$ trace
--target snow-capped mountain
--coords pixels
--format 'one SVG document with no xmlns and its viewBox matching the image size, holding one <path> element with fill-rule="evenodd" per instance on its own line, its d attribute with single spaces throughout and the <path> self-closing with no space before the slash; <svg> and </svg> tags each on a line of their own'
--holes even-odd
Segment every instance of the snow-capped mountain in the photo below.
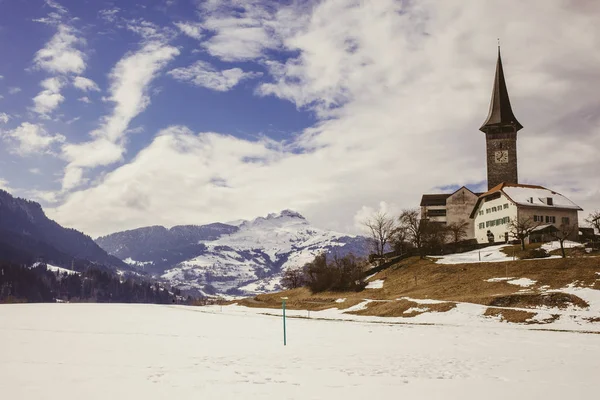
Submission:
<svg viewBox="0 0 600 400">
<path fill-rule="evenodd" d="M 167 228 L 159 227 L 149 227 L 113 234 L 97 239 L 97 243 L 108 252 L 146 271 L 154 273 L 181 289 L 195 290 L 207 294 L 227 293 L 232 294 L 246 294 L 266 292 L 279 289 L 279 282 L 282 271 L 288 268 L 300 268 L 321 252 L 335 253 L 341 256 L 350 253 L 361 256 L 368 255 L 368 244 L 366 238 L 314 228 L 303 216 L 293 211 L 285 210 L 279 213 L 275 213 L 249 221 L 236 221 L 235 225 L 219 224 Z"/>
</svg>

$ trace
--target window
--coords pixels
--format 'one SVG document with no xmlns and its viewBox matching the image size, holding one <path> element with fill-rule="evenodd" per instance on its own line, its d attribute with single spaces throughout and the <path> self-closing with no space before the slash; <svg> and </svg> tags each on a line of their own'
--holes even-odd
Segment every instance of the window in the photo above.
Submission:
<svg viewBox="0 0 600 400">
<path fill-rule="evenodd" d="M 508 204 L 504 204 L 503 207 L 504 209 L 508 209 L 509 208 L 509 204 L 507 203 Z"/>
<path fill-rule="evenodd" d="M 495 222 L 497 221 L 493 220 L 491 222 L 490 220 L 490 225 L 491 227 L 495 226 Z"/>
<path fill-rule="evenodd" d="M 548 197 L 547 200 L 547 205 L 552 206 L 553 204 L 553 199 L 552 197 Z"/>
<path fill-rule="evenodd" d="M 430 217 L 445 217 L 446 215 L 446 210 L 444 209 L 435 209 L 431 210 L 427 210 L 427 216 Z"/>
<path fill-rule="evenodd" d="M 479 229 L 484 229 L 485 227 L 485 223 L 481 222 L 483 223 L 479 223 Z"/>
<path fill-rule="evenodd" d="M 489 208 L 487 209 L 486 210 L 486 214 L 489 214 L 490 210 Z"/>
<path fill-rule="evenodd" d="M 533 218 L 534 222 L 543 222 L 539 219 L 540 217 L 536 215 L 535 214 Z"/>
<path fill-rule="evenodd" d="M 570 223 L 570 218 L 568 217 L 562 217 L 561 221 L 563 225 L 569 225 Z"/>
<path fill-rule="evenodd" d="M 503 221 L 503 219 L 497 219 L 496 221 L 496 225 L 502 225 Z"/>
<path fill-rule="evenodd" d="M 547 223 L 554 223 L 556 222 L 556 218 L 553 216 L 546 216 L 545 221 Z"/>
<path fill-rule="evenodd" d="M 485 226 L 486 228 L 490 226 L 490 222 L 488 221 L 486 221 Z"/>
</svg>

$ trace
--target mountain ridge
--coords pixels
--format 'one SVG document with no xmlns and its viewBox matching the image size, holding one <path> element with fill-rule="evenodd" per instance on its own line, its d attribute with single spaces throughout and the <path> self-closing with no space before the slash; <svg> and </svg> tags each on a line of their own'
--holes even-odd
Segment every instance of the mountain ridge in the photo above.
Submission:
<svg viewBox="0 0 600 400">
<path fill-rule="evenodd" d="M 282 271 L 287 268 L 299 268 L 322 252 L 344 255 L 351 252 L 359 256 L 366 256 L 369 252 L 367 238 L 312 227 L 307 219 L 298 212 L 287 209 L 249 220 L 234 221 L 235 225 L 216 223 L 204 225 L 181 225 L 168 228 L 157 226 L 146 227 L 116 233 L 98 238 L 96 242 L 110 254 L 117 256 L 132 265 L 158 276 L 179 288 L 196 291 L 200 294 L 214 294 L 218 293 L 237 294 L 261 293 L 278 289 Z"/>
</svg>

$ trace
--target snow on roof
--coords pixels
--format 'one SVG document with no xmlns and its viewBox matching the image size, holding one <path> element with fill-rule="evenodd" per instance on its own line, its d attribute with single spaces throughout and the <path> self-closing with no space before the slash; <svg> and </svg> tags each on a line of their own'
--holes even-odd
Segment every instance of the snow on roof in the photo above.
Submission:
<svg viewBox="0 0 600 400">
<path fill-rule="evenodd" d="M 570 200 L 561 194 L 542 187 L 532 187 L 517 185 L 505 185 L 501 190 L 511 199 L 516 203 L 520 205 L 554 208 L 561 208 L 581 210 L 581 208 Z M 549 205 L 548 198 L 552 199 Z"/>
</svg>

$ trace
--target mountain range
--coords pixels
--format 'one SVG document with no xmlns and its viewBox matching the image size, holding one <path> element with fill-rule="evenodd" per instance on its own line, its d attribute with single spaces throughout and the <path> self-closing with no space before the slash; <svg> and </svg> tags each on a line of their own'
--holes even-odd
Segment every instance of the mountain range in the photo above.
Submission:
<svg viewBox="0 0 600 400">
<path fill-rule="evenodd" d="M 97 238 L 96 243 L 111 255 L 118 257 L 136 269 L 149 273 L 181 289 L 204 295 L 224 294 L 243 295 L 273 291 L 279 289 L 282 272 L 288 268 L 300 268 L 321 252 L 333 253 L 342 256 L 349 253 L 365 257 L 369 252 L 368 240 L 360 236 L 354 236 L 315 228 L 298 212 L 287 210 L 249 221 L 244 220 L 228 223 L 216 223 L 199 226 L 192 225 L 176 226 L 169 229 L 161 226 L 153 226 L 120 232 Z"/>
<path fill-rule="evenodd" d="M 349 253 L 364 257 L 370 252 L 367 238 L 334 232 L 313 227 L 304 217 L 295 211 L 286 210 L 249 220 L 201 225 L 184 225 L 171 227 L 153 226 L 119 232 L 94 239 L 77 230 L 63 227 L 46 216 L 40 204 L 14 196 L 0 189 L 0 260 L 30 266 L 39 261 L 62 267 L 79 269 L 88 265 L 100 266 L 115 272 L 151 277 L 194 295 L 214 295 L 218 294 L 245 295 L 279 290 L 282 273 L 286 268 L 300 268 L 322 252 L 343 256 Z"/>
</svg>

